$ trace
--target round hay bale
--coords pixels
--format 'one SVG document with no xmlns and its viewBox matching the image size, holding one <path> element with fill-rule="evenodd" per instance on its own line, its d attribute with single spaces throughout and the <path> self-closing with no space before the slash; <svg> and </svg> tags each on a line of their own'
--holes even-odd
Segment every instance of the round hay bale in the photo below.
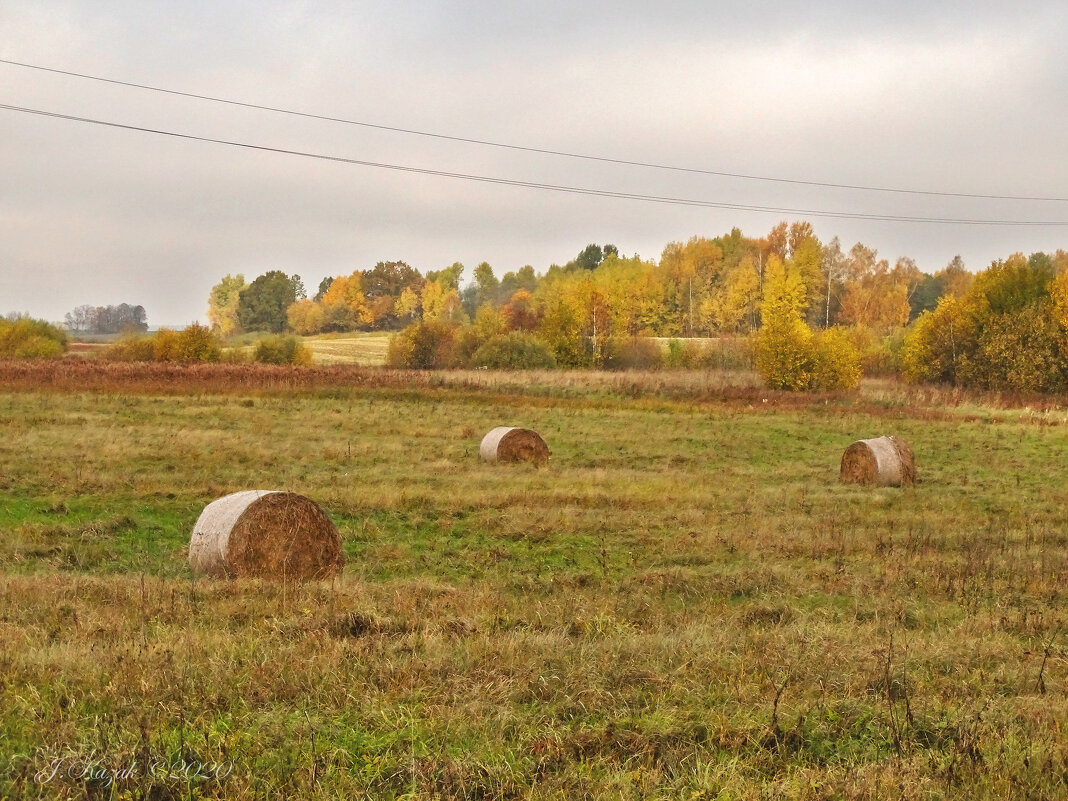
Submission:
<svg viewBox="0 0 1068 801">
<path fill-rule="evenodd" d="M 319 506 L 306 497 L 290 492 L 251 490 L 228 495 L 207 505 L 195 524 L 189 547 L 189 560 L 193 571 L 218 576 L 264 577 L 283 581 L 327 578 L 337 574 L 344 562 L 339 531 Z"/>
<path fill-rule="evenodd" d="M 483 460 L 489 462 L 532 462 L 539 465 L 546 464 L 551 453 L 541 436 L 532 430 L 513 427 L 496 427 L 484 436 L 480 446 L 480 455 Z"/>
<path fill-rule="evenodd" d="M 840 481 L 847 483 L 855 483 L 876 486 L 915 486 L 917 479 L 917 473 L 912 449 L 902 440 L 892 436 L 884 436 L 874 439 L 860 440 L 851 444 L 843 454 L 840 471 Z"/>
</svg>

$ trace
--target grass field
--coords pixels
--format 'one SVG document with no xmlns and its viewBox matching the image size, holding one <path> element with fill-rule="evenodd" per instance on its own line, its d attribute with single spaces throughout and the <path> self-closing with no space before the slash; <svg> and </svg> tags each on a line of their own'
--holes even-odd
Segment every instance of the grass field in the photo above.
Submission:
<svg viewBox="0 0 1068 801">
<path fill-rule="evenodd" d="M 391 332 L 368 332 L 362 333 L 328 334 L 300 338 L 302 342 L 311 352 L 315 365 L 340 365 L 372 367 L 385 365 L 387 347 Z M 92 337 L 81 335 L 69 345 L 69 353 L 74 356 L 91 357 L 99 356 L 118 336 L 117 335 Z M 251 357 L 255 342 L 268 334 L 258 333 L 236 338 L 233 347 L 244 352 L 247 357 Z"/>
<path fill-rule="evenodd" d="M 380 366 L 385 364 L 387 347 L 391 332 L 371 332 L 365 333 L 332 334 L 301 338 L 303 343 L 311 350 L 315 364 L 324 365 L 339 365 Z"/>
<path fill-rule="evenodd" d="M 0 365 L 0 752 L 0 798 L 958 798 L 1064 798 L 1068 793 L 1068 419 L 1062 398 L 1025 406 L 884 382 L 865 384 L 856 395 L 790 395 L 760 391 L 750 375 L 406 373 L 376 371 Z M 290 489 L 313 497 L 331 514 L 341 531 L 349 563 L 338 582 L 293 586 L 193 578 L 184 559 L 190 531 L 203 505 L 227 492 L 251 488 Z M 921 484 L 912 491 L 839 485 L 838 460 L 852 439 L 886 433 L 903 436 L 917 453 Z M 549 468 L 486 466 L 476 460 L 480 437 L 499 423 L 536 427 L 553 449 Z M 225 777 L 182 773 L 183 764 L 224 766 Z"/>
</svg>

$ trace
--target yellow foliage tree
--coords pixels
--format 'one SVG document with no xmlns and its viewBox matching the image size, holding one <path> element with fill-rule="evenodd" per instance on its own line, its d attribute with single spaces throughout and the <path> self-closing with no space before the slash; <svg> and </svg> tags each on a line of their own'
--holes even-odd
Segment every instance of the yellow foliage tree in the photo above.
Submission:
<svg viewBox="0 0 1068 801">
<path fill-rule="evenodd" d="M 419 311 L 421 302 L 420 293 L 416 290 L 409 286 L 404 288 L 397 300 L 394 306 L 394 312 L 398 318 L 405 319 L 412 319 Z"/>
<path fill-rule="evenodd" d="M 237 314 L 241 290 L 247 286 L 242 274 L 232 276 L 228 274 L 216 285 L 212 289 L 209 296 L 209 306 L 207 314 L 213 331 L 224 337 L 228 337 L 235 333 L 238 327 Z"/>
<path fill-rule="evenodd" d="M 326 327 L 335 330 L 352 330 L 373 324 L 375 318 L 372 310 L 362 289 L 362 275 L 358 270 L 347 276 L 342 276 L 335 279 L 321 300 L 326 316 Z"/>
<path fill-rule="evenodd" d="M 719 332 L 732 332 L 738 330 L 746 319 L 754 315 L 758 307 L 760 295 L 759 276 L 751 256 L 745 256 L 740 263 L 726 272 L 719 291 L 707 294 L 702 301 L 700 308 L 700 315 L 703 325 L 711 330 Z"/>
<path fill-rule="evenodd" d="M 1052 282 L 1050 286 L 1050 294 L 1053 305 L 1053 310 L 1054 316 L 1068 337 L 1068 269 L 1058 275 Z"/>
<path fill-rule="evenodd" d="M 806 287 L 799 268 L 795 265 L 784 264 L 777 254 L 771 253 L 766 270 L 762 306 L 762 328 L 757 334 L 755 346 L 756 366 L 769 388 L 795 390 L 842 389 L 855 387 L 860 377 L 859 355 L 843 333 L 832 329 L 815 336 L 802 317 L 806 302 Z"/>
<path fill-rule="evenodd" d="M 870 270 L 848 284 L 842 302 L 839 320 L 846 324 L 866 326 L 877 332 L 884 333 L 893 328 L 905 325 L 909 318 L 908 283 L 902 275 L 891 272 L 886 261 L 881 261 Z"/>
<path fill-rule="evenodd" d="M 313 300 L 303 299 L 289 306 L 287 310 L 287 320 L 289 328 L 294 332 L 301 335 L 311 335 L 321 332 L 326 324 L 327 316 L 326 310 L 322 304 Z"/>
<path fill-rule="evenodd" d="M 764 325 L 787 320 L 801 320 L 806 306 L 806 288 L 800 271 L 793 265 L 787 264 L 773 252 L 766 263 L 761 305 L 761 313 Z"/>
<path fill-rule="evenodd" d="M 463 313 L 458 290 L 445 285 L 439 281 L 429 281 L 424 286 L 421 299 L 423 321 L 460 322 L 467 317 Z"/>
<path fill-rule="evenodd" d="M 823 248 L 818 239 L 811 235 L 809 227 L 798 232 L 795 225 L 791 230 L 791 254 L 787 262 L 798 275 L 804 287 L 804 310 L 813 309 L 814 317 L 821 318 L 819 301 L 825 294 L 825 281 L 822 269 Z"/>
<path fill-rule="evenodd" d="M 904 378 L 911 382 L 933 381 L 946 382 L 955 382 L 967 372 L 976 335 L 974 317 L 963 299 L 947 295 L 940 299 L 934 311 L 924 312 L 916 321 L 907 335 L 901 353 L 902 373 Z"/>
</svg>

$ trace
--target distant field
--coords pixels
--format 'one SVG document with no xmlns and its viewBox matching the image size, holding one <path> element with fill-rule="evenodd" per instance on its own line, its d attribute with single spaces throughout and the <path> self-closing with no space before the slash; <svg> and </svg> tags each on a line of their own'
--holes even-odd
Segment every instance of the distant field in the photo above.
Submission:
<svg viewBox="0 0 1068 801">
<path fill-rule="evenodd" d="M 0 364 L 0 743 L 0 798 L 661 798 L 665 799 L 1002 798 L 1062 799 L 1068 795 L 1068 414 L 1063 398 L 1024 403 L 869 381 L 855 394 L 797 395 L 762 391 L 750 374 L 445 372 L 210 366 L 75 364 Z M 341 529 L 349 564 L 338 582 L 294 587 L 193 578 L 185 563 L 189 533 L 205 503 L 246 488 L 288 488 L 319 500 Z M 912 491 L 839 485 L 837 460 L 852 439 L 886 433 L 902 435 L 916 450 L 922 483 Z M 91 756 L 110 768 L 188 761 L 233 764 L 224 779 L 134 775 L 109 790 L 101 780 L 65 776 L 34 782 L 52 759 Z M 480 436 L 498 424 L 523 424 L 541 431 L 553 452 L 549 468 L 487 466 L 476 460 Z"/>
<path fill-rule="evenodd" d="M 303 338 L 304 343 L 312 352 L 315 364 L 330 365 L 341 364 L 365 366 L 379 366 L 385 364 L 386 354 L 389 339 L 392 334 L 388 332 L 371 332 L 334 335 L 325 335 Z"/>
<path fill-rule="evenodd" d="M 301 338 L 305 345 L 311 350 L 315 365 L 356 365 L 366 367 L 385 365 L 387 347 L 391 332 L 369 332 L 365 333 L 331 334 Z M 93 356 L 99 353 L 119 336 L 90 336 L 80 335 L 69 347 L 70 354 L 78 356 Z M 236 346 L 251 356 L 255 335 L 251 335 L 251 341 L 242 341 Z"/>
</svg>

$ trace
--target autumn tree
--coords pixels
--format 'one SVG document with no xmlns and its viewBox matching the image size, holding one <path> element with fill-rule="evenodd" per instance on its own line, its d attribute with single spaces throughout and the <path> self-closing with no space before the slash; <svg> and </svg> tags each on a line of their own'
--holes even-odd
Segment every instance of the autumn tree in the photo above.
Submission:
<svg viewBox="0 0 1068 801">
<path fill-rule="evenodd" d="M 974 275 L 967 271 L 959 254 L 942 270 L 934 274 L 922 274 L 909 298 L 910 310 L 909 321 L 913 321 L 926 311 L 933 311 L 942 297 L 947 296 L 959 298 L 964 296 L 974 279 Z"/>
<path fill-rule="evenodd" d="M 446 292 L 449 290 L 455 290 L 459 291 L 460 281 L 465 268 L 463 264 L 459 262 L 455 262 L 451 265 L 438 271 L 428 271 L 425 276 L 425 280 L 429 282 L 437 282 Z"/>
<path fill-rule="evenodd" d="M 326 309 L 322 303 L 306 299 L 302 299 L 291 305 L 287 310 L 287 322 L 289 329 L 298 334 L 306 336 L 319 333 L 325 329 L 327 318 Z"/>
<path fill-rule="evenodd" d="M 759 276 L 752 256 L 746 256 L 740 263 L 727 270 L 717 291 L 707 294 L 700 307 L 700 316 L 716 333 L 734 333 L 754 325 L 759 308 L 760 295 Z"/>
<path fill-rule="evenodd" d="M 491 303 L 485 303 L 477 310 L 473 325 L 481 341 L 485 341 L 508 331 L 508 325 L 503 313 Z"/>
<path fill-rule="evenodd" d="M 720 242 L 703 237 L 693 237 L 685 243 L 668 243 L 661 256 L 660 265 L 664 287 L 664 334 L 694 336 L 703 328 L 700 313 L 704 300 L 712 293 L 716 292 L 721 275 L 727 265 L 724 255 L 724 249 Z M 709 333 L 706 326 L 704 333 Z"/>
<path fill-rule="evenodd" d="M 1032 392 L 1061 392 L 1068 384 L 1068 333 L 1060 316 L 1061 279 L 1056 276 L 1054 262 L 1047 254 L 1037 253 L 1026 259 L 1021 253 L 993 263 L 988 269 L 978 274 L 963 297 L 943 296 L 934 311 L 923 312 L 906 338 L 902 356 L 904 375 L 910 381 L 943 381 L 990 388 Z"/>
<path fill-rule="evenodd" d="M 322 300 L 322 298 L 329 289 L 334 280 L 333 276 L 327 276 L 320 281 L 318 288 L 313 300 L 317 302 Z"/>
<path fill-rule="evenodd" d="M 500 287 L 500 283 L 496 277 L 491 266 L 486 262 L 482 262 L 475 268 L 472 283 L 462 291 L 461 296 L 464 309 L 468 316 L 473 317 L 479 308 L 488 303 L 497 304 Z"/>
<path fill-rule="evenodd" d="M 424 284 L 421 295 L 422 320 L 427 321 L 436 321 L 456 324 L 465 321 L 465 316 L 458 290 L 449 283 L 445 284 L 437 280 L 431 280 Z"/>
<path fill-rule="evenodd" d="M 877 260 L 877 252 L 858 243 L 851 251 L 847 269 L 849 276 L 841 302 L 839 321 L 848 325 L 865 326 L 878 333 L 885 333 L 893 328 L 903 326 L 909 319 L 909 295 L 907 279 L 901 274 L 891 271 L 887 260 Z"/>
<path fill-rule="evenodd" d="M 605 297 L 609 310 L 609 328 L 605 333 L 612 336 L 647 334 L 656 333 L 663 321 L 663 290 L 659 267 L 655 262 L 645 261 L 638 256 L 622 257 L 617 253 L 610 253 L 594 273 L 593 278 Z"/>
<path fill-rule="evenodd" d="M 62 355 L 68 347 L 68 339 L 66 333 L 56 326 L 43 320 L 33 319 L 26 316 L 13 314 L 0 318 L 0 358 L 54 358 Z"/>
<path fill-rule="evenodd" d="M 588 363 L 588 355 L 580 329 L 581 323 L 577 310 L 561 295 L 549 294 L 545 302 L 537 331 L 539 335 L 549 346 L 557 363 L 561 366 L 570 367 L 582 366 Z"/>
<path fill-rule="evenodd" d="M 532 294 L 526 290 L 522 289 L 516 291 L 506 304 L 501 308 L 501 317 L 508 330 L 519 330 L 530 331 L 535 329 L 538 323 L 538 314 Z"/>
<path fill-rule="evenodd" d="M 810 233 L 811 228 L 807 223 L 802 227 L 792 226 L 789 233 L 790 254 L 788 260 L 792 269 L 800 278 L 804 286 L 804 309 L 807 321 L 814 326 L 824 324 L 824 316 L 820 307 L 820 301 L 824 295 L 824 277 L 822 269 L 823 251 L 821 243 Z"/>
<path fill-rule="evenodd" d="M 283 272 L 274 269 L 258 277 L 249 285 L 240 291 L 237 312 L 237 318 L 240 328 L 246 331 L 266 331 L 278 333 L 283 331 L 287 323 L 287 309 L 299 298 L 304 298 L 304 290 L 299 275 L 288 276 Z"/>
<path fill-rule="evenodd" d="M 213 330 L 223 337 L 228 337 L 236 333 L 239 324 L 238 319 L 238 310 L 241 292 L 248 287 L 242 274 L 233 275 L 227 274 L 212 289 L 209 296 L 209 305 L 207 315 Z"/>
<path fill-rule="evenodd" d="M 404 288 L 394 305 L 394 313 L 400 322 L 412 321 L 419 312 L 421 307 L 421 299 L 422 283 L 418 286 L 409 286 Z"/>
<path fill-rule="evenodd" d="M 775 251 L 768 256 L 761 306 L 762 326 L 757 336 L 755 346 L 756 366 L 769 388 L 799 390 L 849 388 L 856 385 L 860 377 L 859 355 L 839 330 L 829 329 L 815 336 L 802 318 L 807 304 L 807 293 L 804 279 L 797 264 L 784 263 Z"/>
<path fill-rule="evenodd" d="M 372 269 L 363 271 L 361 275 L 361 283 L 365 296 L 370 300 L 385 296 L 396 297 L 400 295 L 405 288 L 420 286 L 424 280 L 417 270 L 402 261 L 392 261 L 388 262 L 378 262 Z"/>
<path fill-rule="evenodd" d="M 374 322 L 374 315 L 363 289 L 363 274 L 359 271 L 354 271 L 351 275 L 336 277 L 321 300 L 325 315 L 323 330 L 332 331 L 350 331 L 371 326 Z"/>
<path fill-rule="evenodd" d="M 397 310 L 397 304 L 401 295 L 407 290 L 417 291 L 424 281 L 420 273 L 403 261 L 377 262 L 374 268 L 362 272 L 361 282 L 362 290 L 372 313 L 374 328 L 395 328 L 409 313 L 406 306 L 403 314 Z"/>
<path fill-rule="evenodd" d="M 848 272 L 848 259 L 842 250 L 838 236 L 834 238 L 822 248 L 821 261 L 824 285 L 820 304 L 823 316 L 823 328 L 831 327 L 832 320 L 837 321 Z"/>
<path fill-rule="evenodd" d="M 402 367 L 412 369 L 439 369 L 453 366 L 456 358 L 456 346 L 457 330 L 456 326 L 437 320 L 416 322 L 391 338 L 387 352 L 387 364 L 393 367 Z"/>
<path fill-rule="evenodd" d="M 535 273 L 534 268 L 530 265 L 526 265 L 515 272 L 508 272 L 502 277 L 498 291 L 498 300 L 510 298 L 518 289 L 523 289 L 533 294 L 538 284 L 538 278 Z"/>
<path fill-rule="evenodd" d="M 1058 275 L 1050 284 L 1050 294 L 1054 318 L 1064 330 L 1068 333 L 1068 269 Z"/>
</svg>

